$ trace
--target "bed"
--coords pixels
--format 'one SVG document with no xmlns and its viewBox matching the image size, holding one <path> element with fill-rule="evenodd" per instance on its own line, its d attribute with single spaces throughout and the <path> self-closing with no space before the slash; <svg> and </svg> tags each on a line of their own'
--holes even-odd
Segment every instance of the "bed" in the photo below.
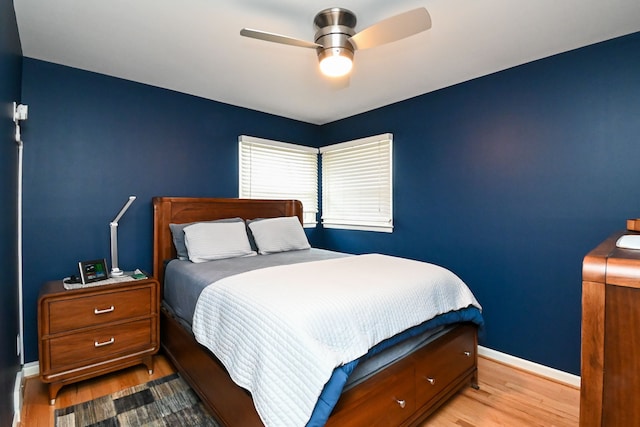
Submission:
<svg viewBox="0 0 640 427">
<path fill-rule="evenodd" d="M 470 386 L 477 388 L 477 331 L 482 322 L 479 305 L 439 316 L 402 333 L 420 342 L 404 355 L 383 363 L 378 368 L 365 371 L 356 382 L 348 378 L 368 364 L 369 353 L 354 361 L 353 366 L 340 374 L 336 368 L 325 389 L 339 376 L 338 396 L 328 398 L 328 412 L 317 411 L 326 390 L 322 392 L 321 397 L 307 425 L 346 426 L 417 426 L 463 387 Z M 244 388 L 235 383 L 222 360 L 229 361 L 222 354 L 218 356 L 197 341 L 190 324 L 194 319 L 187 321 L 168 302 L 171 289 L 162 288 L 164 302 L 161 314 L 161 343 L 163 351 L 221 424 L 230 427 L 240 426 L 244 427 L 263 426 L 264 411 L 255 409 L 259 402 Z M 295 217 L 302 223 L 302 206 L 299 201 L 169 197 L 155 197 L 153 201 L 154 216 L 153 235 L 153 275 L 164 285 L 167 266 L 180 265 L 169 224 L 181 224 L 238 218 L 246 220 Z M 388 258 L 342 257 L 319 261 L 328 264 L 306 263 L 334 267 L 338 264 L 357 258 L 359 262 L 397 262 Z M 382 355 L 370 357 L 373 361 L 394 350 L 397 335 L 376 346 Z M 297 404 L 295 398 L 283 399 L 285 411 Z M 284 357 L 293 351 L 284 347 L 279 357 Z M 216 322 L 210 322 L 207 327 L 198 329 L 214 330 Z M 300 264 L 275 267 L 297 269 Z M 256 259 L 267 259 L 270 255 L 257 255 Z M 232 281 L 240 275 L 222 279 Z M 226 326 L 231 327 L 235 324 L 229 321 Z M 328 256 L 320 250 L 320 257 Z M 280 425 L 294 424 L 287 421 Z M 284 377 L 284 384 L 290 380 Z"/>
</svg>

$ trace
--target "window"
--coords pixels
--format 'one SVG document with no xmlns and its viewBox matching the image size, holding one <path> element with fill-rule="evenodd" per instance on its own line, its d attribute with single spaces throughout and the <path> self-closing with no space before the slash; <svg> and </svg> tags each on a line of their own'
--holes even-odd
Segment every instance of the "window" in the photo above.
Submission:
<svg viewBox="0 0 640 427">
<path fill-rule="evenodd" d="M 239 198 L 270 199 L 296 199 L 301 201 L 303 205 L 303 221 L 305 226 L 314 226 L 317 222 L 316 218 L 318 210 L 318 149 L 299 145 L 263 139 L 242 135 L 239 139 Z"/>
<path fill-rule="evenodd" d="M 393 228 L 392 203 L 392 134 L 389 133 L 323 147 L 320 150 L 322 157 L 322 203 L 323 207 L 322 224 L 328 228 L 340 228 L 375 231 L 392 232 Z"/>
</svg>

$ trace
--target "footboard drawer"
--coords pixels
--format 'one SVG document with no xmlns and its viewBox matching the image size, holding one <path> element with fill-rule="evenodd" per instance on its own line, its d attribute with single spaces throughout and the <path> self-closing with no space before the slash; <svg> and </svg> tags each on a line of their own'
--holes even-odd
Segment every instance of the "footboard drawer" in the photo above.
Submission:
<svg viewBox="0 0 640 427">
<path fill-rule="evenodd" d="M 399 363 L 389 367 L 379 374 L 356 387 L 343 393 L 334 410 L 326 426 L 376 426 L 384 427 L 401 425 L 415 410 L 414 370 L 412 363 L 408 364 Z"/>
<path fill-rule="evenodd" d="M 465 325 L 459 327 L 438 339 L 431 348 L 419 350 L 415 355 L 416 365 L 416 400 L 418 406 L 425 404 L 456 383 L 456 379 L 466 375 L 475 368 L 476 353 L 475 328 Z"/>
</svg>

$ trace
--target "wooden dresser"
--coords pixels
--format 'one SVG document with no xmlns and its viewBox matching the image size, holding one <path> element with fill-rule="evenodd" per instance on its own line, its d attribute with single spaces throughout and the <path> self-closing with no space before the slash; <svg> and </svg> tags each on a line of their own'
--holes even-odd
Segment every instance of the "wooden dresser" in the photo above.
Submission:
<svg viewBox="0 0 640 427">
<path fill-rule="evenodd" d="M 585 257 L 583 264 L 581 381 L 580 426 L 638 426 L 640 422 L 640 250 L 621 249 L 616 247 L 616 242 L 623 234 L 638 234 L 630 231 L 621 231 L 613 235 L 598 246 Z"/>
<path fill-rule="evenodd" d="M 41 289 L 38 304 L 38 325 L 40 376 L 42 381 L 49 384 L 49 398 L 52 405 L 60 388 L 64 385 L 138 364 L 144 364 L 152 374 L 153 368 L 153 356 L 159 349 L 159 284 L 154 278 L 69 290 L 64 289 L 62 281 L 47 282 Z"/>
</svg>

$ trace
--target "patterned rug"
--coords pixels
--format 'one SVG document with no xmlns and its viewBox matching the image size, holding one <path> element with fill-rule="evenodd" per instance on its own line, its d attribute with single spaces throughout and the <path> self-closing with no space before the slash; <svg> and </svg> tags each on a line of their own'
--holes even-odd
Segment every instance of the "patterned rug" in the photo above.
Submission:
<svg viewBox="0 0 640 427">
<path fill-rule="evenodd" d="M 219 427 L 218 423 L 207 413 L 198 397 L 179 375 L 177 373 L 106 396 L 55 411 L 55 427 L 111 427 L 148 426 L 152 427 L 169 426 L 178 426 L 182 427 L 193 426 Z"/>
</svg>

